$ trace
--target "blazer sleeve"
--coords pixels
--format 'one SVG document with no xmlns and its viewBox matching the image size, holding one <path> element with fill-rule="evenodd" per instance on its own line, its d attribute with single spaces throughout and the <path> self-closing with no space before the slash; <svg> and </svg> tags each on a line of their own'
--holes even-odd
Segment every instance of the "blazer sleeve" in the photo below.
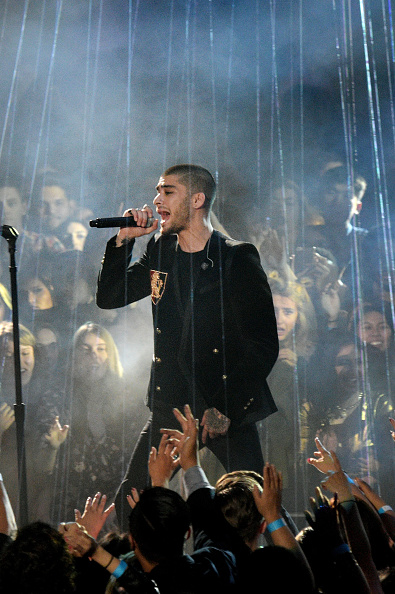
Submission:
<svg viewBox="0 0 395 594">
<path fill-rule="evenodd" d="M 134 243 L 134 240 L 124 246 L 118 247 L 115 246 L 115 236 L 107 244 L 98 279 L 96 298 L 97 305 L 102 309 L 112 309 L 122 307 L 139 300 L 151 294 L 149 254 L 153 239 L 151 239 L 143 256 L 136 262 L 130 265 Z"/>
<path fill-rule="evenodd" d="M 271 291 L 256 248 L 251 244 L 241 244 L 235 249 L 229 262 L 226 262 L 226 289 L 229 294 L 231 315 L 227 323 L 227 335 L 231 338 L 226 346 L 228 359 L 232 361 L 232 365 L 226 368 L 226 384 L 223 396 L 226 401 L 226 412 L 221 410 L 234 421 L 241 422 L 249 416 L 263 418 L 277 411 L 266 380 L 277 359 L 279 350 L 277 327 Z"/>
</svg>

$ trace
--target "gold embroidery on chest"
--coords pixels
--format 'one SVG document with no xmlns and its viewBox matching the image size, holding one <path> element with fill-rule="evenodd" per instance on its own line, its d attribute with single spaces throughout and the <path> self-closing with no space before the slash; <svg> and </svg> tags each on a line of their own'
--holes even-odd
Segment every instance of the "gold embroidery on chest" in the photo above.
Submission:
<svg viewBox="0 0 395 594">
<path fill-rule="evenodd" d="M 164 294 L 168 273 L 152 270 L 150 271 L 151 285 L 151 298 L 152 302 L 156 305 L 160 300 Z"/>
</svg>

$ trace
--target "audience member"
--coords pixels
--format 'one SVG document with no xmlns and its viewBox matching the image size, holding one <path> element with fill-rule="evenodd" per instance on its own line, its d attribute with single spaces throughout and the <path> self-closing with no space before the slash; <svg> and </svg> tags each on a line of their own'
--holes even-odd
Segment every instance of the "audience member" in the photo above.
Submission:
<svg viewBox="0 0 395 594">
<path fill-rule="evenodd" d="M 51 594 L 55 592 L 61 594 L 71 594 L 75 592 L 75 580 L 76 574 L 72 557 L 63 538 L 56 529 L 43 522 L 35 522 L 19 529 L 16 539 L 5 548 L 1 557 L 0 566 L 0 591 L 5 592 L 18 592 L 18 594 Z"/>
<path fill-rule="evenodd" d="M 64 387 L 67 352 L 66 346 L 58 330 L 49 323 L 44 323 L 37 325 L 35 332 L 36 342 L 37 364 L 42 384 L 46 386 Z"/>
<path fill-rule="evenodd" d="M 299 431 L 298 413 L 304 393 L 303 387 L 306 364 L 312 353 L 315 346 L 316 334 L 315 314 L 308 294 L 303 285 L 292 281 L 285 283 L 281 278 L 275 279 L 268 277 L 272 292 L 280 347 L 278 359 L 268 377 L 268 383 L 276 403 L 278 411 L 261 423 L 261 437 L 264 453 L 264 459 L 271 460 L 275 466 L 282 469 L 283 481 L 283 498 L 287 509 L 296 511 L 298 505 L 294 498 L 300 491 L 300 478 L 303 473 L 299 463 L 300 438 Z"/>
<path fill-rule="evenodd" d="M 68 378 L 67 398 L 64 404 L 64 414 L 70 425 L 70 438 L 58 471 L 57 490 L 61 491 L 60 510 L 56 510 L 56 517 L 60 519 L 70 519 L 74 517 L 74 508 L 82 505 L 86 497 L 86 493 L 98 491 L 98 487 L 112 499 L 122 478 L 131 446 L 132 429 L 136 421 L 132 418 L 131 411 L 132 398 L 130 389 L 123 380 L 123 372 L 119 357 L 118 350 L 110 333 L 100 325 L 88 321 L 78 329 L 74 335 L 72 357 L 67 374 Z"/>
<path fill-rule="evenodd" d="M 225 474 L 217 483 L 214 491 L 199 464 L 197 422 L 192 415 L 190 408 L 186 404 L 184 417 L 176 408 L 174 413 L 181 425 L 183 431 L 162 429 L 163 440 L 175 446 L 179 462 L 185 473 L 184 478 L 188 500 L 192 513 L 192 518 L 199 521 L 213 541 L 230 550 L 235 554 L 239 572 L 240 591 L 244 586 L 244 582 L 249 580 L 252 574 L 256 577 L 259 566 L 263 570 L 262 561 L 266 556 L 258 550 L 259 535 L 266 530 L 270 534 L 269 539 L 274 545 L 284 547 L 294 554 L 294 563 L 298 565 L 297 574 L 304 592 L 312 592 L 313 584 L 309 566 L 288 524 L 284 519 L 281 503 L 282 481 L 281 476 L 273 465 L 266 464 L 262 476 L 250 471 L 236 471 Z M 268 584 L 278 591 L 285 591 L 289 584 L 286 580 L 286 576 L 273 576 L 267 575 Z M 153 448 L 150 460 L 151 467 L 155 462 L 157 457 L 171 458 L 172 452 L 162 446 L 162 451 L 157 454 Z M 167 463 L 159 461 L 156 465 L 160 468 Z M 172 461 L 167 466 L 170 475 L 172 470 Z M 160 472 L 155 477 L 156 484 L 160 479 Z M 162 471 L 162 481 L 167 472 Z M 154 474 L 151 468 L 150 473 L 152 479 Z"/>
<path fill-rule="evenodd" d="M 16 180 L 12 180 L 7 178 L 0 187 L 1 219 L 1 225 L 8 225 L 14 227 L 21 234 L 24 228 L 23 219 L 26 213 L 27 208 L 27 204 L 25 200 L 23 200 L 19 189 L 21 186 L 21 182 Z"/>
<path fill-rule="evenodd" d="M 31 332 L 21 325 L 20 330 L 20 348 L 22 395 L 26 407 L 25 420 L 25 434 L 29 513 L 31 519 L 49 520 L 51 491 L 51 478 L 58 449 L 67 437 L 68 426 L 61 426 L 59 422 L 59 410 L 61 402 L 59 395 L 52 390 L 42 386 L 40 380 L 35 372 L 35 339 Z M 18 466 L 16 440 L 16 430 L 12 408 L 15 400 L 14 343 L 11 323 L 1 322 L 0 327 L 0 354 L 2 366 L 1 385 L 0 431 L 1 435 L 0 468 L 6 482 L 13 509 L 19 510 L 18 498 L 19 494 Z"/>
<path fill-rule="evenodd" d="M 390 592 L 393 585 L 395 560 L 395 550 L 393 541 L 389 535 L 393 531 L 395 515 L 390 507 L 360 478 L 351 479 L 343 471 L 335 453 L 326 449 L 317 437 L 315 457 L 308 460 L 313 465 L 320 471 L 327 475 L 321 483 L 323 487 L 335 494 L 333 510 L 339 505 L 339 518 L 344 524 L 342 531 L 346 536 L 348 543 L 368 581 L 372 592 Z M 325 499 L 317 487 L 316 491 L 320 500 L 320 509 L 325 509 Z M 315 561 L 324 569 L 323 561 L 328 557 L 320 555 L 321 564 L 316 554 L 311 550 L 311 554 L 316 557 Z M 324 580 L 331 580 L 331 573 L 328 568 L 321 573 Z M 340 549 L 336 549 L 344 562 L 343 554 L 351 551 L 342 545 Z M 325 540 L 328 536 L 328 530 L 325 530 Z M 378 584 L 378 575 L 381 582 L 382 588 Z"/>
<path fill-rule="evenodd" d="M 377 394 L 370 390 L 362 372 L 361 358 L 353 336 L 340 336 L 333 331 L 332 340 L 321 344 L 317 354 L 313 359 L 309 375 L 309 397 L 307 402 L 303 404 L 300 412 L 301 418 L 302 452 L 306 452 L 315 437 L 319 436 L 325 447 L 338 453 L 348 471 L 372 481 L 385 489 L 393 479 L 387 480 L 389 452 L 390 445 L 385 440 L 385 428 L 393 407 L 386 394 Z M 389 500 L 392 500 L 392 494 L 388 493 Z"/>
<path fill-rule="evenodd" d="M 364 367 L 366 378 L 372 391 L 378 394 L 382 393 L 387 395 L 392 405 L 394 401 L 392 394 L 395 390 L 395 352 L 393 322 L 389 308 L 385 303 L 373 302 L 361 304 L 350 317 L 349 330 L 356 333 L 359 344 L 364 354 Z"/>
<path fill-rule="evenodd" d="M 191 521 L 188 505 L 180 495 L 166 488 L 158 486 L 146 489 L 139 497 L 135 491 L 131 504 L 132 509 L 129 522 L 131 544 L 140 567 L 118 559 L 104 549 L 85 531 L 77 524 L 64 524 L 59 527 L 67 543 L 73 547 L 73 555 L 78 556 L 88 555 L 116 578 L 117 583 L 125 593 L 142 592 L 159 592 L 163 594 L 181 594 L 230 592 L 235 591 L 235 566 L 233 554 L 211 546 L 210 540 L 206 538 L 206 546 L 196 550 L 190 555 L 183 554 L 184 540 Z"/>
<path fill-rule="evenodd" d="M 325 166 L 318 181 L 317 186 L 309 199 L 312 208 L 316 209 L 316 215 L 314 219 L 309 221 L 299 239 L 303 247 L 313 247 L 328 249 L 333 255 L 342 277 L 344 273 L 344 269 L 348 267 L 353 258 L 354 242 L 357 238 L 363 238 L 368 234 L 366 230 L 354 225 L 355 217 L 360 213 L 362 206 L 362 201 L 367 185 L 366 180 L 358 173 L 350 176 L 346 166 L 341 161 L 329 161 Z"/>
<path fill-rule="evenodd" d="M 37 326 L 44 324 L 50 324 L 57 329 L 61 333 L 64 327 L 66 310 L 65 305 L 59 298 L 53 279 L 55 263 L 53 257 L 41 256 L 37 258 L 35 257 L 25 262 L 20 275 L 19 286 L 21 295 L 20 304 L 20 319 L 35 333 Z"/>
</svg>

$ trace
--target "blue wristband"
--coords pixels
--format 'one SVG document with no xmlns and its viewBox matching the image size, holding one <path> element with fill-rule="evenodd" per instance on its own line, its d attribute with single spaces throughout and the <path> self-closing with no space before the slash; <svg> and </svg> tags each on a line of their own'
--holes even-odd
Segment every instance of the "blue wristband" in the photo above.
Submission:
<svg viewBox="0 0 395 594">
<path fill-rule="evenodd" d="M 267 525 L 267 530 L 271 533 L 285 526 L 286 526 L 286 524 L 283 518 L 280 518 L 275 521 L 274 521 Z"/>
<path fill-rule="evenodd" d="M 332 550 L 332 554 L 333 556 L 337 556 L 345 553 L 349 553 L 350 552 L 350 548 L 348 544 L 344 543 Z"/>
<path fill-rule="evenodd" d="M 388 511 L 393 511 L 391 506 L 387 505 L 383 505 L 378 511 L 379 514 L 381 515 L 387 512 Z"/>
<path fill-rule="evenodd" d="M 111 574 L 117 579 L 123 575 L 127 568 L 127 563 L 123 560 L 121 560 L 115 571 Z"/>
<path fill-rule="evenodd" d="M 348 482 L 355 485 L 355 481 L 352 479 L 346 474 L 347 480 Z"/>
</svg>

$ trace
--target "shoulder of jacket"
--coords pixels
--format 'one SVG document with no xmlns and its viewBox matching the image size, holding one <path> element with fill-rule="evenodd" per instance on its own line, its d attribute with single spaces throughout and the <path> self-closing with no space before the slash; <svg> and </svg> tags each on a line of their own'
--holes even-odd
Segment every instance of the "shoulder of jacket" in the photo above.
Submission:
<svg viewBox="0 0 395 594">
<path fill-rule="evenodd" d="M 217 237 L 219 241 L 229 249 L 232 250 L 242 249 L 256 251 L 255 246 L 251 243 L 239 240 L 236 240 L 217 231 L 213 231 L 213 237 Z"/>
<path fill-rule="evenodd" d="M 168 235 L 164 236 L 157 232 L 149 241 L 147 245 L 147 249 L 152 249 L 161 247 L 163 249 L 168 249 L 176 246 L 177 242 L 177 235 Z"/>
</svg>

